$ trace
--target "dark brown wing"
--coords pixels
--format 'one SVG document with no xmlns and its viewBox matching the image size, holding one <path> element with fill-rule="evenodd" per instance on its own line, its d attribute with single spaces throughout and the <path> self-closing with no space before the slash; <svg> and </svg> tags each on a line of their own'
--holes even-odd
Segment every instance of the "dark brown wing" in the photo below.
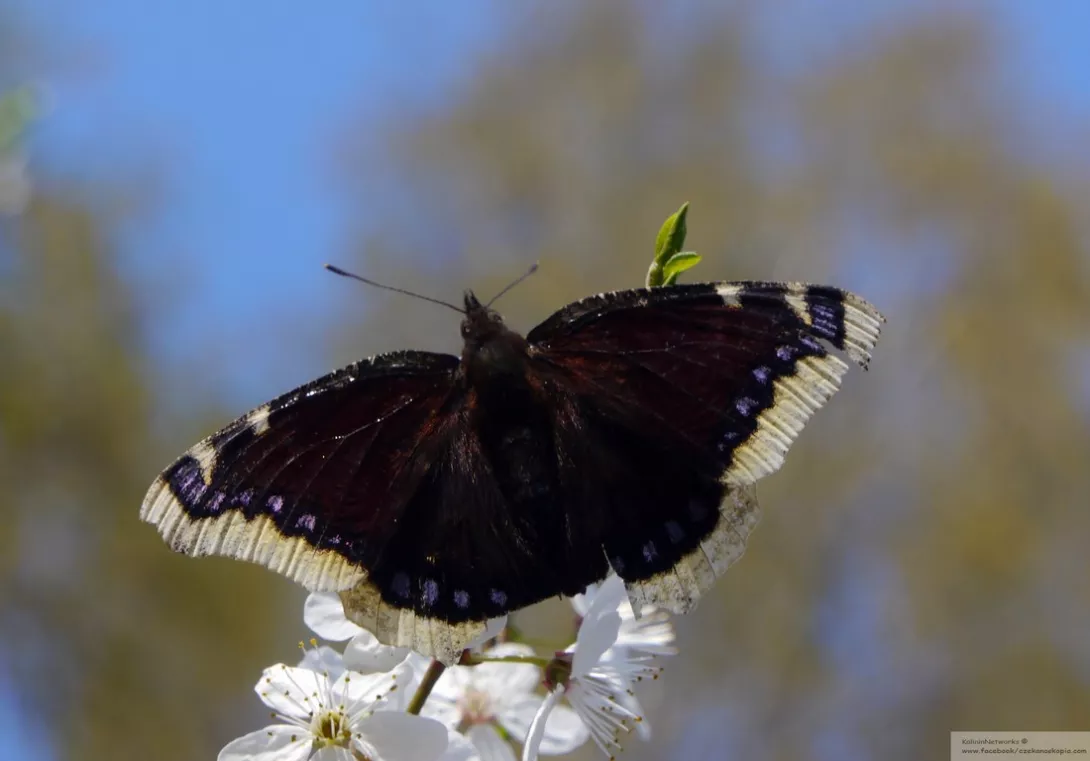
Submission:
<svg viewBox="0 0 1090 761">
<path fill-rule="evenodd" d="M 556 594 L 578 592 L 613 568 L 627 581 L 634 600 L 685 610 L 739 554 L 758 514 L 751 483 L 779 466 L 790 442 L 812 412 L 834 392 L 846 365 L 823 347 L 824 340 L 864 364 L 877 337 L 880 316 L 863 300 L 832 288 L 760 283 L 725 283 L 606 294 L 569 305 L 530 333 L 529 354 L 497 355 L 522 341 L 492 344 L 472 384 L 452 356 L 412 352 L 383 355 L 345 368 L 262 406 L 200 443 L 165 470 L 148 493 L 141 512 L 179 552 L 217 554 L 259 562 L 314 589 L 340 590 L 349 616 L 384 640 L 450 661 L 484 626 L 484 620 Z"/>
<path fill-rule="evenodd" d="M 404 632 L 411 631 L 415 649 L 453 659 L 468 640 L 464 633 L 480 630 L 480 622 L 561 594 L 575 594 L 606 575 L 608 567 L 601 549 L 600 532 L 569 535 L 555 508 L 565 503 L 563 486 L 557 481 L 552 437 L 546 426 L 523 427 L 519 418 L 538 413 L 543 407 L 521 404 L 518 410 L 483 410 L 475 388 L 442 421 L 427 454 L 427 469 L 403 511 L 399 530 L 370 568 L 370 589 L 353 595 L 346 605 L 355 621 L 383 638 L 398 636 L 405 645 Z M 518 463 L 532 470 L 514 489 L 507 467 L 515 450 Z M 504 432 L 493 437 L 493 423 Z"/>
<path fill-rule="evenodd" d="M 779 468 L 792 441 L 808 419 L 836 391 L 848 365 L 829 351 L 829 344 L 865 367 L 878 336 L 882 317 L 863 299 L 835 288 L 797 284 L 742 282 L 688 285 L 603 294 L 567 306 L 530 332 L 531 356 L 572 399 L 570 405 L 579 410 L 566 437 L 597 442 L 574 467 L 594 473 L 602 488 L 595 505 L 576 506 L 576 511 L 605 510 L 610 527 L 603 540 L 610 563 L 628 584 L 634 600 L 659 603 L 683 611 L 737 555 L 758 515 L 752 484 Z"/>
<path fill-rule="evenodd" d="M 386 643 L 407 646 L 451 664 L 490 619 L 561 592 L 576 593 L 608 569 L 601 551 L 560 558 L 564 578 L 554 570 L 554 557 L 543 551 L 553 524 L 502 489 L 493 467 L 504 458 L 482 411 L 497 410 L 479 401 L 476 389 L 466 387 L 454 356 L 401 351 L 349 366 L 259 407 L 192 448 L 162 473 L 146 496 L 140 516 L 156 526 L 175 550 L 193 555 L 215 554 L 261 563 L 313 589 L 341 591 L 346 614 Z M 498 410 L 491 421 L 508 431 L 513 416 Z M 519 414 L 536 414 L 533 407 L 520 409 Z M 572 577 L 581 580 L 577 587 L 564 582 Z"/>
<path fill-rule="evenodd" d="M 263 564 L 315 590 L 346 590 L 365 578 L 369 567 L 396 529 L 400 512 L 421 473 L 412 467 L 416 451 L 428 440 L 451 393 L 458 360 L 452 356 L 419 352 L 396 352 L 355 363 L 262 405 L 193 447 L 160 475 L 145 497 L 140 516 L 155 526 L 176 551 L 194 555 L 218 554 Z"/>
</svg>

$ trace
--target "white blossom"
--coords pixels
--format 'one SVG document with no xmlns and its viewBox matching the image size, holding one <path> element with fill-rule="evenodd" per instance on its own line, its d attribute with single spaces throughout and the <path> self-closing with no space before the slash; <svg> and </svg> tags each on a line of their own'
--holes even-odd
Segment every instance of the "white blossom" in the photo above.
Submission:
<svg viewBox="0 0 1090 761">
<path fill-rule="evenodd" d="M 675 655 L 677 651 L 673 644 L 676 636 L 668 612 L 649 605 L 643 606 L 640 617 L 636 617 L 624 587 L 624 582 L 617 575 L 611 575 L 600 584 L 591 584 L 584 593 L 570 599 L 578 617 L 583 618 L 596 598 L 603 594 L 618 600 L 617 611 L 620 617 L 619 633 L 613 649 L 628 648 L 635 655 Z"/>
<path fill-rule="evenodd" d="M 438 761 L 448 748 L 448 733 L 443 725 L 431 719 L 382 709 L 390 694 L 409 682 L 411 670 L 403 664 L 390 673 L 364 675 L 346 671 L 333 680 L 328 673 L 279 664 L 265 670 L 254 690 L 272 710 L 276 723 L 232 741 L 219 754 L 217 761 L 357 761 L 360 757 L 373 761 Z"/>
<path fill-rule="evenodd" d="M 309 628 L 324 639 L 333 642 L 347 641 L 344 653 L 345 667 L 362 673 L 385 672 L 404 661 L 410 652 L 408 648 L 384 645 L 370 632 L 345 618 L 340 597 L 334 593 L 310 593 L 304 605 L 304 621 Z"/>
<path fill-rule="evenodd" d="M 327 645 L 317 646 L 316 640 L 312 639 L 310 643 L 311 647 L 307 648 L 300 642 L 300 646 L 304 654 L 297 667 L 326 674 L 330 680 L 335 681 L 346 671 L 342 654 Z"/>
<path fill-rule="evenodd" d="M 446 750 L 438 761 L 485 761 L 474 744 L 465 736 L 452 729 L 448 729 L 448 745 Z"/>
<path fill-rule="evenodd" d="M 612 758 L 621 749 L 620 735 L 643 721 L 642 712 L 631 691 L 633 683 L 647 677 L 656 678 L 661 669 L 651 663 L 651 657 L 628 647 L 616 647 L 622 622 L 618 609 L 624 599 L 624 585 L 603 584 L 587 608 L 577 635 L 576 643 L 564 653 L 558 653 L 546 674 L 546 683 L 550 690 L 549 698 L 543 702 L 531 725 L 523 751 L 523 761 L 534 761 L 543 750 L 544 724 L 552 713 L 558 710 L 561 697 L 565 698 L 589 730 L 591 736 L 602 751 Z"/>
<path fill-rule="evenodd" d="M 676 654 L 678 650 L 674 647 L 675 631 L 668 612 L 649 605 L 642 606 L 640 618 L 636 617 L 622 580 L 617 575 L 610 575 L 601 585 L 591 584 L 584 594 L 573 597 L 571 602 L 578 616 L 583 619 L 594 600 L 603 594 L 606 600 L 617 601 L 617 612 L 620 617 L 620 627 L 616 641 L 603 654 L 602 661 L 608 663 L 618 659 L 625 660 L 647 659 L 655 656 Z M 644 715 L 642 707 L 631 690 L 626 689 L 618 694 L 618 699 L 633 715 Z M 650 739 L 650 723 L 641 720 L 634 725 L 638 735 L 644 740 Z"/>
<path fill-rule="evenodd" d="M 516 761 L 507 737 L 522 741 L 545 698 L 534 691 L 541 683 L 541 670 L 531 663 L 486 662 L 472 667 L 456 666 L 447 669 L 437 683 L 421 714 L 441 720 L 448 727 L 464 732 L 485 761 Z M 587 741 L 587 729 L 571 709 L 560 707 L 549 718 L 548 725 L 541 728 L 540 752 L 547 754 L 565 754 Z M 482 656 L 489 658 L 528 657 L 534 655 L 531 647 L 506 642 L 487 651 Z"/>
</svg>

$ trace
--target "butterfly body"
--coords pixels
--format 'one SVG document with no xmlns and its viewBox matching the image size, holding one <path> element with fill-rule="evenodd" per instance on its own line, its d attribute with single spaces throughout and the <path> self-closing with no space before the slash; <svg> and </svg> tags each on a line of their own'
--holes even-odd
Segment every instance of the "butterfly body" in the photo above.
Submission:
<svg viewBox="0 0 1090 761">
<path fill-rule="evenodd" d="M 372 567 L 371 576 L 388 604 L 403 605 L 435 596 L 428 609 L 454 623 L 495 616 L 557 594 L 575 595 L 585 589 L 587 578 L 602 578 L 609 569 L 601 549 L 602 526 L 592 526 L 595 512 L 587 508 L 580 480 L 564 472 L 566 454 L 560 442 L 560 389 L 546 366 L 538 366 L 530 356 L 528 342 L 468 292 L 462 331 L 464 347 L 442 418 L 447 422 L 433 430 L 413 456 L 421 476 L 403 510 L 403 521 L 415 529 L 398 534 Z"/>
<path fill-rule="evenodd" d="M 383 639 L 451 661 L 487 620 L 555 595 L 578 593 L 613 570 L 625 580 L 634 604 L 653 603 L 684 612 L 739 555 L 759 515 L 752 485 L 781 466 L 786 450 L 809 416 L 834 393 L 847 366 L 829 347 L 864 365 L 878 336 L 881 316 L 853 294 L 823 286 L 753 282 L 701 284 L 605 293 L 567 306 L 522 337 L 467 291 L 461 356 L 399 351 L 356 363 L 262 405 L 191 449 L 163 473 L 148 493 L 141 513 L 177 550 L 191 554 L 220 554 L 262 563 L 312 588 L 340 591 L 348 615 Z"/>
</svg>

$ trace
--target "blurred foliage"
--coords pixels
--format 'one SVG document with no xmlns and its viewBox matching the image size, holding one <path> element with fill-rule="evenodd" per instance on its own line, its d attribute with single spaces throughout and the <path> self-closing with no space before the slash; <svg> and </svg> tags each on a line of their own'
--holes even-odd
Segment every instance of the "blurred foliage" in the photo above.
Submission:
<svg viewBox="0 0 1090 761">
<path fill-rule="evenodd" d="M 140 310 L 131 285 L 122 280 L 110 239 L 118 221 L 95 210 L 126 190 L 98 187 L 94 198 L 38 193 L 21 217 L 0 221 L 0 479 L 0 512 L 5 530 L 0 533 L 0 634 L 9 652 L 0 673 L 11 673 L 27 710 L 43 715 L 58 758 L 127 760 L 213 758 L 224 738 L 235 731 L 237 709 L 260 667 L 282 656 L 284 642 L 270 635 L 283 613 L 277 599 L 293 587 L 255 568 L 226 562 L 196 563 L 170 553 L 153 531 L 135 518 L 144 492 L 166 460 L 211 427 L 211 411 L 191 410 L 191 419 L 171 421 L 171 441 L 159 439 L 140 328 L 150 316 Z"/>
<path fill-rule="evenodd" d="M 1087 403 L 1077 370 L 1090 332 L 1086 194 L 1032 155 L 998 37 L 984 18 L 923 10 L 878 29 L 853 28 L 851 42 L 794 68 L 770 66 L 763 29 L 792 22 L 755 3 L 687 5 L 667 22 L 647 2 L 544 5 L 507 16 L 502 45 L 482 56 L 458 95 L 421 114 L 391 108 L 387 123 L 364 130 L 356 152 L 367 276 L 426 293 L 450 297 L 451 284 L 493 292 L 537 258 L 543 270 L 500 302 L 514 324 L 528 327 L 562 304 L 601 290 L 639 285 L 655 224 L 683 198 L 692 200 L 691 245 L 704 255 L 699 278 L 800 279 L 852 287 L 879 305 L 890 319 L 868 376 L 857 373 L 800 438 L 784 470 L 760 488 L 766 516 L 747 553 L 694 614 L 679 620 L 681 652 L 645 699 L 655 738 L 629 744 L 629 758 L 945 758 L 950 729 L 1085 729 L 1090 710 L 1090 589 L 1084 537 L 1090 535 Z M 136 516 L 141 497 L 159 467 L 225 418 L 211 406 L 163 421 L 144 333 L 156 302 L 119 275 L 115 218 L 101 211 L 103 199 L 140 190 L 105 187 L 69 192 L 39 189 L 21 217 L 0 220 L 0 532 L 0 625 L 10 670 L 31 710 L 44 716 L 59 758 L 98 761 L 208 759 L 227 740 L 260 724 L 250 687 L 260 668 L 284 657 L 299 628 L 296 590 L 264 570 L 225 560 L 177 558 Z M 341 359 L 402 347 L 455 350 L 458 326 L 445 311 L 377 295 L 365 320 L 366 347 L 355 330 Z M 530 610 L 518 620 L 527 632 L 571 625 L 559 602 Z"/>
<path fill-rule="evenodd" d="M 13 91 L 3 93 L 0 97 L 0 152 L 7 150 L 25 130 L 35 114 L 35 99 L 32 91 L 28 88 L 20 88 Z"/>
<path fill-rule="evenodd" d="M 0 216 L 10 216 L 21 213 L 25 208 L 31 194 L 31 184 L 26 171 L 26 162 L 19 150 L 19 143 L 34 115 L 34 97 L 29 88 L 21 88 L 0 94 Z"/>
</svg>

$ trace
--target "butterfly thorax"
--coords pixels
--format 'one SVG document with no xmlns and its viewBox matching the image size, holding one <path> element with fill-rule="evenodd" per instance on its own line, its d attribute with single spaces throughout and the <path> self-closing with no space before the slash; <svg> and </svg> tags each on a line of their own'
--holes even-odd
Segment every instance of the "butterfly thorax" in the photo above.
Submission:
<svg viewBox="0 0 1090 761">
<path fill-rule="evenodd" d="M 461 369 L 472 425 L 479 433 L 482 451 L 496 477 L 506 499 L 521 512 L 548 509 L 546 504 L 532 505 L 526 503 L 545 501 L 555 480 L 556 459 L 553 444 L 553 421 L 528 357 L 528 343 L 524 337 L 506 327 L 498 314 L 480 303 L 470 291 L 465 294 L 466 317 L 462 324 L 464 344 Z"/>
</svg>

